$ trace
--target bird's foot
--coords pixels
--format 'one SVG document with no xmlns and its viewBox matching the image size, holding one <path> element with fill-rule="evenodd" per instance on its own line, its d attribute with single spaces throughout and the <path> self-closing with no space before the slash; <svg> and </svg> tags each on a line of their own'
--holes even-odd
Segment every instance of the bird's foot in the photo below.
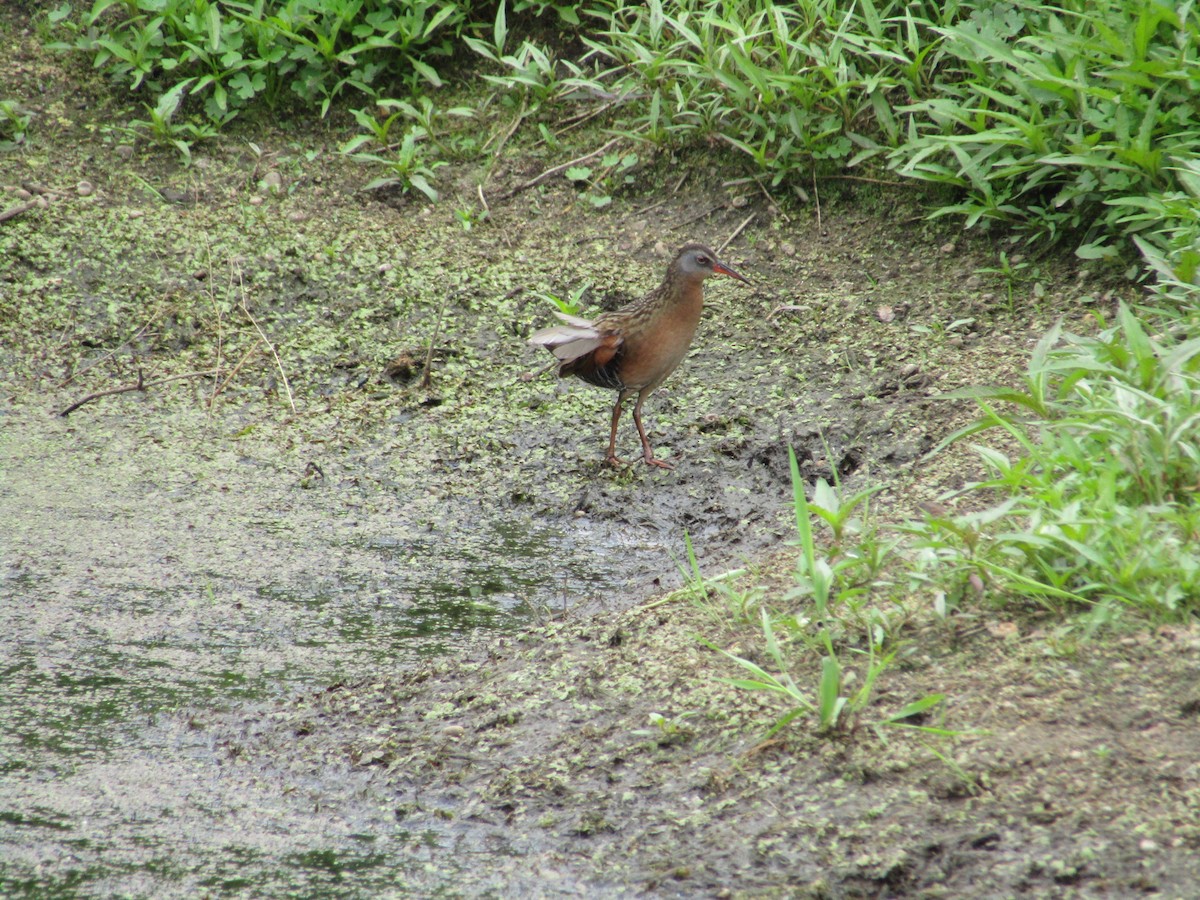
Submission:
<svg viewBox="0 0 1200 900">
<path fill-rule="evenodd" d="M 644 457 L 645 464 L 652 466 L 668 470 L 673 470 L 674 466 L 673 465 L 651 455 L 648 455 Z"/>
<path fill-rule="evenodd" d="M 608 454 L 605 459 L 605 463 L 614 468 L 625 467 L 626 463 L 614 454 Z"/>
</svg>

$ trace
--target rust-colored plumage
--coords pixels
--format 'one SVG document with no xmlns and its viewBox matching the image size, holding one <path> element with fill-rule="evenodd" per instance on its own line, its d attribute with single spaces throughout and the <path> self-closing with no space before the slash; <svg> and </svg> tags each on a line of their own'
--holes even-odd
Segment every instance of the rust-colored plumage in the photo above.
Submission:
<svg viewBox="0 0 1200 900">
<path fill-rule="evenodd" d="M 640 415 L 643 402 L 675 369 L 690 347 L 703 307 L 703 281 L 714 275 L 725 275 L 749 284 L 748 280 L 718 260 L 715 253 L 699 243 L 682 246 L 670 264 L 662 283 L 643 297 L 618 310 L 603 315 L 591 321 L 557 312 L 564 324 L 538 331 L 530 337 L 530 343 L 548 348 L 559 361 L 559 376 L 574 375 L 594 385 L 619 391 L 613 411 L 607 461 L 614 465 L 621 463 L 616 456 L 616 432 L 624 401 L 634 393 L 638 394 L 633 416 L 642 444 L 644 461 L 649 465 L 672 469 L 672 465 L 655 458 Z"/>
</svg>

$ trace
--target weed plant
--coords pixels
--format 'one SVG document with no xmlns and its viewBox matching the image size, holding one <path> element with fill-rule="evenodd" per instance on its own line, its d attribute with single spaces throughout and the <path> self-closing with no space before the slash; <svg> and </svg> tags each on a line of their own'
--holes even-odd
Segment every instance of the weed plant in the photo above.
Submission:
<svg viewBox="0 0 1200 900">
<path fill-rule="evenodd" d="M 936 213 L 963 216 L 969 225 L 1000 220 L 1034 241 L 1070 239 L 1083 257 L 1115 258 L 1132 243 L 1168 256 L 1194 235 L 1195 167 L 1200 139 L 1200 111 L 1193 101 L 1200 84 L 1200 6 L 1139 0 L 985 0 L 940 4 L 925 0 L 830 0 L 711 2 L 707 0 L 596 0 L 588 4 L 518 0 L 483 7 L 463 0 L 226 0 L 98 0 L 77 15 L 67 3 L 48 14 L 63 38 L 53 46 L 87 53 L 96 66 L 134 90 L 185 93 L 218 128 L 259 99 L 276 106 L 289 93 L 324 115 L 334 100 L 350 92 L 385 100 L 400 88 L 400 103 L 442 85 L 445 72 L 479 74 L 520 113 L 517 122 L 546 103 L 602 99 L 614 131 L 668 148 L 712 142 L 736 149 L 775 186 L 859 166 L 885 166 L 900 175 L 948 186 L 958 193 Z M 570 28 L 539 43 L 512 37 L 510 19 L 527 31 L 535 17 Z M 386 154 L 360 153 L 372 165 L 392 166 Z"/>
<path fill-rule="evenodd" d="M 1196 333 L 1193 320 L 1177 332 L 1151 336 L 1129 308 L 1121 307 L 1115 323 L 1095 337 L 1067 336 L 1055 327 L 1035 349 L 1023 389 L 974 391 L 985 413 L 980 420 L 947 440 L 959 440 L 988 429 L 1000 428 L 1017 442 L 1023 453 L 1015 460 L 992 448 L 977 448 L 992 477 L 968 487 L 965 492 L 992 502 L 970 515 L 933 517 L 914 529 L 928 558 L 937 560 L 942 577 L 951 571 L 950 590 L 958 597 L 971 574 L 1003 600 L 1021 597 L 1055 612 L 1088 611 L 1097 624 L 1125 608 L 1138 609 L 1155 620 L 1184 620 L 1200 612 L 1200 510 L 1193 499 L 1200 486 L 1200 338 L 1179 336 Z"/>
<path fill-rule="evenodd" d="M 795 454 L 789 451 L 799 552 L 795 574 L 796 588 L 772 602 L 758 587 L 740 595 L 728 577 L 707 581 L 703 579 L 688 541 L 689 567 L 684 573 L 694 598 L 707 605 L 712 590 L 744 614 L 753 607 L 758 615 L 744 617 L 744 621 L 761 629 L 766 668 L 746 655 L 738 655 L 705 640 L 705 644 L 743 669 L 744 677 L 725 679 L 740 688 L 776 694 L 788 709 L 768 730 L 768 738 L 799 719 L 811 719 L 820 733 L 845 731 L 864 721 L 880 677 L 896 662 L 901 616 L 891 617 L 866 611 L 867 587 L 884 588 L 879 578 L 884 564 L 889 561 L 897 542 L 883 542 L 865 514 L 861 519 L 854 514 L 873 490 L 846 498 L 822 481 L 813 493 L 825 506 L 807 501 Z M 942 694 L 929 694 L 895 711 L 865 721 L 879 733 L 886 726 L 909 727 L 936 734 L 951 734 L 942 728 L 918 724 L 919 718 L 945 700 Z M 822 660 L 815 686 L 806 689 L 790 672 L 815 658 Z M 813 516 L 827 523 L 834 537 L 828 552 L 818 549 L 812 528 Z M 856 633 L 864 636 L 860 646 L 849 638 Z"/>
</svg>

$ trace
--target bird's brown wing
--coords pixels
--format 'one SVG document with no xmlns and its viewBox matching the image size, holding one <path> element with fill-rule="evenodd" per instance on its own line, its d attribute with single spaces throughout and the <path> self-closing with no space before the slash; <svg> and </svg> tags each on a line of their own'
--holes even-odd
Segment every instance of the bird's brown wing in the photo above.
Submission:
<svg viewBox="0 0 1200 900">
<path fill-rule="evenodd" d="M 562 363 L 559 370 L 560 376 L 574 375 L 594 385 L 615 390 L 623 390 L 625 386 L 618 373 L 624 350 L 624 341 L 620 335 L 612 332 L 600 333 L 594 347 Z"/>
<path fill-rule="evenodd" d="M 560 313 L 555 314 L 567 324 L 550 327 L 537 332 L 529 337 L 530 343 L 547 348 L 560 362 L 559 377 L 574 375 L 595 385 L 617 390 L 625 389 L 617 373 L 623 352 L 624 341 L 620 334 L 597 326 L 590 321 Z"/>
</svg>

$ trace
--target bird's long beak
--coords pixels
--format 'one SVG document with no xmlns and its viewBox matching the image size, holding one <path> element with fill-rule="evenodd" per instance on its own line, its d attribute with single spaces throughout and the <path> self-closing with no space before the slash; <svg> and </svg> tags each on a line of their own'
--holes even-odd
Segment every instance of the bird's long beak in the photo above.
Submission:
<svg viewBox="0 0 1200 900">
<path fill-rule="evenodd" d="M 733 278 L 749 285 L 752 283 L 749 280 L 733 269 L 718 261 L 713 263 L 713 273 L 723 275 Z"/>
</svg>

